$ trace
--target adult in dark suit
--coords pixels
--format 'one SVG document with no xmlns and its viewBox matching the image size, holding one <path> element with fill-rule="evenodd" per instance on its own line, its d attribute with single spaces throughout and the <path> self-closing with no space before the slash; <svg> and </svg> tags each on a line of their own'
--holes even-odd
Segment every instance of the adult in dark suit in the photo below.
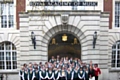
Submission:
<svg viewBox="0 0 120 80">
<path fill-rule="evenodd" d="M 91 67 L 90 65 L 88 76 L 89 74 L 89 78 L 94 78 L 95 76 L 95 72 L 92 65 Z"/>
</svg>

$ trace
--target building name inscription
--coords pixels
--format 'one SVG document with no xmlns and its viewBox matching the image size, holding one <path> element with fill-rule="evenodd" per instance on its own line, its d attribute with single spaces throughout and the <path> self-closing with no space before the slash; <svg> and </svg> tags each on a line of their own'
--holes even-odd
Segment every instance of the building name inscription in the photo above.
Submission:
<svg viewBox="0 0 120 80">
<path fill-rule="evenodd" d="M 36 2 L 30 2 L 30 4 L 29 2 L 30 6 L 97 6 L 99 4 L 96 2 L 47 2 L 35 1 Z"/>
</svg>

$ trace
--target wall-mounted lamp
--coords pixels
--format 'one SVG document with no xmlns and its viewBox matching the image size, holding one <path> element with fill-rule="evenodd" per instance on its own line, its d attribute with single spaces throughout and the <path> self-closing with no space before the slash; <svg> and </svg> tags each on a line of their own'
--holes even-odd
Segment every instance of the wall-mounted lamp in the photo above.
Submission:
<svg viewBox="0 0 120 80">
<path fill-rule="evenodd" d="M 56 39 L 54 37 L 52 40 L 52 44 L 56 44 Z"/>
<path fill-rule="evenodd" d="M 58 43 L 57 43 L 55 38 L 52 38 L 51 45 L 58 45 Z"/>
<path fill-rule="evenodd" d="M 34 47 L 35 50 L 36 48 L 36 40 L 34 32 L 32 30 L 31 35 L 31 37 L 32 43 Z"/>
<path fill-rule="evenodd" d="M 93 35 L 93 50 L 95 48 L 97 37 L 97 32 L 95 31 Z"/>
<path fill-rule="evenodd" d="M 67 41 L 67 35 L 65 33 L 62 37 L 62 41 Z"/>
<path fill-rule="evenodd" d="M 78 38 L 74 38 L 74 43 L 72 44 L 78 44 L 77 39 Z"/>
</svg>

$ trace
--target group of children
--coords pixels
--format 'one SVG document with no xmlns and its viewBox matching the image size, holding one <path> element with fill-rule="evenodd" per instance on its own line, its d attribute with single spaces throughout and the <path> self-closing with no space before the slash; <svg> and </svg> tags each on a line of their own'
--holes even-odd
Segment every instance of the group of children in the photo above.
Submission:
<svg viewBox="0 0 120 80">
<path fill-rule="evenodd" d="M 20 71 L 19 72 L 20 80 L 89 80 L 90 78 L 93 79 L 91 78 L 95 77 L 95 80 L 99 80 L 98 79 L 99 74 L 101 74 L 100 68 L 98 68 L 98 64 L 93 64 L 91 60 L 89 64 L 83 63 L 80 59 L 76 58 L 74 59 L 72 58 L 68 59 L 68 57 L 62 57 L 61 60 L 58 54 L 57 59 L 56 57 L 55 59 L 53 55 L 52 57 L 49 61 L 44 64 L 43 65 L 41 61 L 39 64 L 35 63 L 34 64 L 30 63 L 27 65 L 28 64 L 23 64 Z"/>
</svg>

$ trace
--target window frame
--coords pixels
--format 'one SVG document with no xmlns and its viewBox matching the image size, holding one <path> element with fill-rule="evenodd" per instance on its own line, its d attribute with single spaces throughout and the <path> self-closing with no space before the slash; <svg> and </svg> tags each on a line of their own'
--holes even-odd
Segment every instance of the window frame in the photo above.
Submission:
<svg viewBox="0 0 120 80">
<path fill-rule="evenodd" d="M 116 2 L 120 3 L 120 1 L 118 0 L 113 0 L 113 10 L 112 14 L 113 12 L 112 19 L 113 19 L 112 22 L 112 29 L 120 29 L 120 25 L 119 23 L 119 27 L 116 27 L 115 24 L 115 4 Z M 120 22 L 120 18 L 119 21 Z"/>
<path fill-rule="evenodd" d="M 0 66 L 2 67 L 0 70 L 1 72 L 1 70 L 5 70 L 9 71 L 12 70 L 16 70 L 17 68 L 17 57 L 17 53 L 15 45 L 13 43 L 6 41 L 8 42 L 3 42 L 2 41 L 1 46 L 3 43 L 4 49 L 0 49 L 1 55 L 3 52 L 4 56 L 3 57 L 5 58 L 1 59 L 1 63 L 3 61 L 4 64 L 2 65 L 5 67 Z M 10 62 L 11 62 L 10 66 L 11 68 L 10 69 L 6 67 L 10 67 L 7 65 L 7 61 Z M 7 53 L 10 53 L 10 61 L 9 59 L 7 60 Z M 9 51 L 8 49 L 7 51 L 7 45 L 6 45 L 7 43 L 10 47 Z M 15 66 L 14 65 L 14 60 L 16 62 L 16 66 Z M 13 59 L 14 55 L 16 58 L 16 60 Z M 14 49 L 11 48 L 15 47 L 14 48 Z M 16 67 L 15 69 L 14 67 L 15 67 Z M 13 55 L 13 53 L 14 53 L 14 54 Z"/>
<path fill-rule="evenodd" d="M 120 27 L 120 1 L 118 2 L 117 0 L 115 3 L 115 13 L 114 11 L 115 17 L 114 15 L 115 21 L 114 20 L 115 23 L 114 24 L 116 28 L 119 27 Z M 116 26 L 116 22 L 118 25 L 119 26 Z M 116 9 L 117 9 L 117 10 L 116 11 Z M 118 18 L 118 19 L 117 20 L 117 18 Z"/>
<path fill-rule="evenodd" d="M 120 55 L 119 51 L 120 52 L 120 41 L 118 41 L 112 46 L 112 54 L 111 57 L 112 59 L 111 59 L 111 66 L 112 68 L 118 68 L 119 70 L 120 66 L 118 66 L 120 63 L 118 63 L 118 59 L 120 61 L 120 58 L 118 58 L 118 55 Z M 115 55 L 114 55 L 115 56 L 115 59 L 113 58 L 113 53 L 115 51 Z M 115 60 L 115 62 L 113 63 L 113 60 Z M 119 48 L 118 48 L 119 45 Z M 113 46 L 115 46 L 113 47 Z M 114 64 L 114 66 L 113 65 Z M 115 48 L 114 47 L 115 47 Z M 120 57 L 120 56 L 119 56 Z"/>
<path fill-rule="evenodd" d="M 10 28 L 14 28 L 14 3 L 12 2 L 1 2 L 0 4 L 1 8 L 0 6 L 1 10 L 2 10 L 3 5 L 4 7 L 6 10 L 5 9 L 6 13 L 4 14 L 3 15 L 1 11 L 0 15 L 1 14 L 1 26 L 0 28 Z M 8 25 L 12 24 L 8 22 L 12 19 L 8 18 L 11 16 L 13 17 L 12 22 L 13 20 L 13 25 L 11 26 Z M 8 26 L 3 25 L 3 27 L 2 26 L 3 23 L 2 22 L 3 21 L 5 20 L 2 20 L 3 19 L 5 19 L 4 17 L 6 16 L 6 19 L 5 22 L 6 20 L 6 25 Z M 11 4 L 12 4 L 12 8 L 10 9 Z M 12 14 L 10 13 L 12 9 L 12 12 L 13 10 Z M 2 18 L 2 17 L 3 17 L 3 18 Z"/>
<path fill-rule="evenodd" d="M 0 29 L 4 30 L 9 29 L 14 30 L 12 29 L 16 29 L 16 15 L 15 17 L 16 13 L 16 9 L 15 5 L 16 7 L 16 2 L 12 1 L 2 2 L 4 1 L 0 2 L 0 9 L 2 9 L 2 4 L 6 3 L 7 5 L 7 17 L 8 19 L 9 18 L 8 20 L 7 18 L 7 23 L 7 27 L 2 27 L 2 14 L 0 10 L 0 25 L 1 25 Z M 11 11 L 8 11 L 9 7 L 12 2 L 12 8 L 13 6 L 12 11 L 13 13 L 12 14 L 8 13 Z M 12 24 L 12 26 L 10 28 L 9 23 L 9 21 L 12 21 L 11 20 L 9 17 L 9 16 L 12 16 L 12 20 L 13 22 L 11 24 L 11 22 L 10 23 L 10 26 Z"/>
</svg>

